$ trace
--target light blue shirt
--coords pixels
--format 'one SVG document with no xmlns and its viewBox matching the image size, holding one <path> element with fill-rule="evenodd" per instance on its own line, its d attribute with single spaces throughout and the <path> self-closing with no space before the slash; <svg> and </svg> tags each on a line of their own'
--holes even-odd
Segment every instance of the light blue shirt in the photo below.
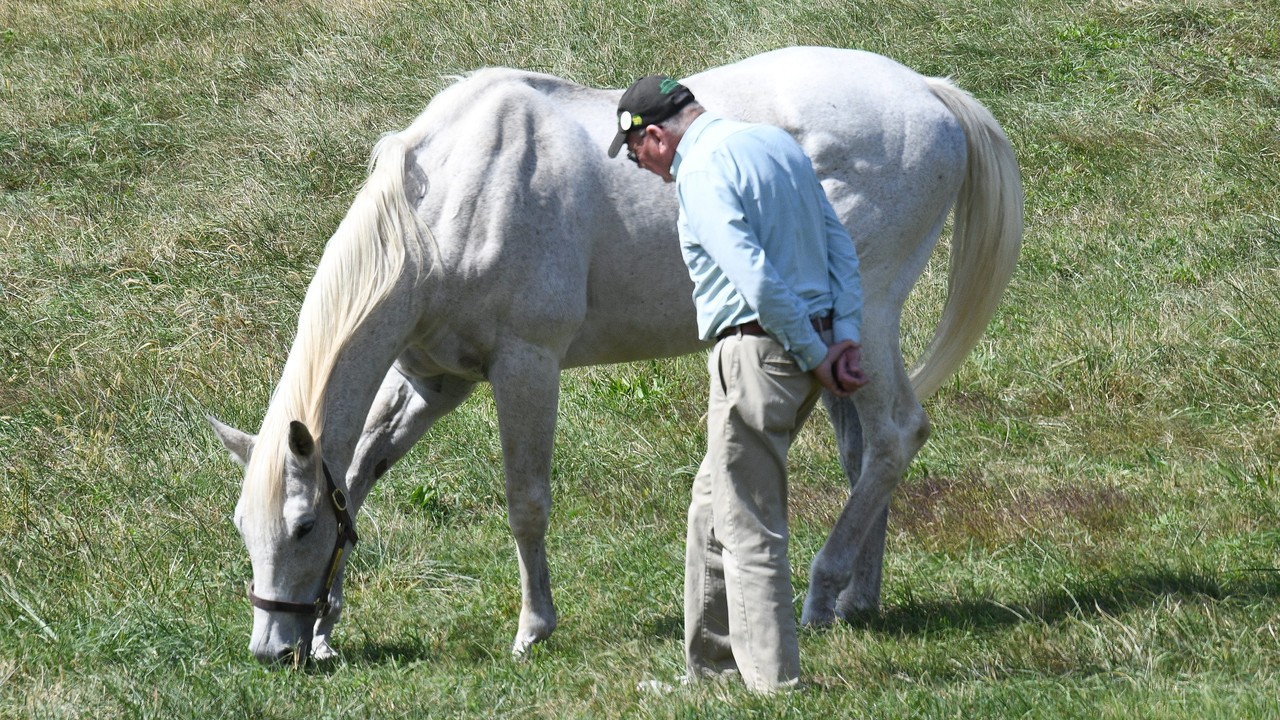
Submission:
<svg viewBox="0 0 1280 720">
<path fill-rule="evenodd" d="M 857 255 L 852 240 L 836 216 L 805 152 L 787 132 L 774 126 L 740 123 L 704 113 L 691 124 L 677 147 L 672 166 L 679 206 L 678 228 L 682 253 L 694 285 L 693 297 L 701 339 L 710 340 L 729 328 L 754 319 L 793 356 L 802 370 L 810 371 L 826 357 L 827 346 L 810 321 L 832 312 L 834 341 L 860 339 L 862 296 Z"/>
</svg>

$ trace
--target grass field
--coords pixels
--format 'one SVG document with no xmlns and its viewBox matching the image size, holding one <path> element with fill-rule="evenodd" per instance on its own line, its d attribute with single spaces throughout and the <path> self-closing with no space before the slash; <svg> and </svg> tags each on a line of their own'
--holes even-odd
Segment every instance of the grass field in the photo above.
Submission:
<svg viewBox="0 0 1280 720">
<path fill-rule="evenodd" d="M 0 717 L 525 717 L 798 717 L 1264 718 L 1280 710 L 1280 166 L 1280 4 L 1274 0 L 1113 0 L 1108 2 L 733 0 L 628 3 L 379 1 L 9 0 L 0 3 L 0 678 Z M 648 697 L 635 684 L 681 674 L 681 560 L 688 487 L 703 446 L 704 373 L 699 356 L 565 374 L 549 543 L 561 629 L 525 663 L 507 656 L 519 608 L 517 569 L 504 515 L 495 416 L 486 390 L 443 421 L 379 484 L 360 518 L 363 541 L 350 562 L 338 662 L 295 674 L 261 667 L 249 656 L 248 558 L 230 520 L 240 476 L 204 423 L 205 412 L 254 430 L 282 367 L 303 292 L 320 252 L 364 177 L 367 154 L 380 133 L 405 126 L 452 74 L 485 65 L 516 65 L 615 88 L 656 69 L 680 76 L 791 43 L 857 47 L 887 54 L 927 74 L 951 76 L 999 117 L 1019 154 L 1027 196 L 1027 236 L 1018 272 L 986 337 L 961 372 L 927 403 L 935 431 L 892 504 L 882 613 L 801 637 L 806 692 L 762 699 L 731 683 Z M 793 451 L 793 559 L 796 593 L 845 495 L 828 428 L 818 416 Z M 905 346 L 922 346 L 946 289 L 942 251 L 907 308 Z"/>
</svg>

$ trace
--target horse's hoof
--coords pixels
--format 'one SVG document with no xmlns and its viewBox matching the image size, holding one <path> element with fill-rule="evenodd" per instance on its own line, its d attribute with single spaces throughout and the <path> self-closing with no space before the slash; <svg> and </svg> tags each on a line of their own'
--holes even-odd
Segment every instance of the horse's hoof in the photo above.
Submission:
<svg viewBox="0 0 1280 720">
<path fill-rule="evenodd" d="M 879 614 L 881 609 L 878 598 L 860 597 L 856 600 L 843 598 L 837 602 L 836 615 L 844 621 L 851 622 Z"/>
<path fill-rule="evenodd" d="M 335 659 L 338 655 L 337 651 L 332 648 L 328 643 L 326 639 L 317 637 L 313 643 L 311 655 L 312 659 L 316 661 L 325 661 Z"/>
<path fill-rule="evenodd" d="M 836 622 L 836 617 L 833 613 L 829 615 L 820 617 L 813 616 L 807 617 L 802 615 L 800 623 L 802 627 L 814 629 L 819 629 L 833 626 Z"/>
<path fill-rule="evenodd" d="M 512 647 L 512 657 L 518 660 L 528 660 L 533 654 L 535 645 L 540 642 L 539 638 L 522 635 L 517 636 Z"/>
<path fill-rule="evenodd" d="M 803 627 L 817 628 L 830 626 L 836 623 L 836 616 L 834 608 L 830 603 L 820 608 L 817 603 L 806 602 L 802 612 L 800 623 Z"/>
</svg>

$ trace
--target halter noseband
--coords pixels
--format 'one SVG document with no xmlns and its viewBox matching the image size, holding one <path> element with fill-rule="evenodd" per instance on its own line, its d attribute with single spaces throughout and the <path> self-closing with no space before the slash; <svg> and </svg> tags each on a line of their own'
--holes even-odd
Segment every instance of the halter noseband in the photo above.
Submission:
<svg viewBox="0 0 1280 720">
<path fill-rule="evenodd" d="M 248 596 L 252 606 L 266 611 L 310 615 L 318 619 L 328 615 L 331 609 L 330 595 L 348 542 L 354 547 L 358 540 L 353 519 L 348 509 L 347 496 L 335 483 L 327 466 L 322 461 L 322 466 L 327 486 L 328 496 L 337 521 L 337 529 L 334 548 L 331 555 L 328 571 L 324 585 L 315 601 L 311 604 L 267 599 L 255 594 L 252 582 L 248 586 Z"/>
</svg>

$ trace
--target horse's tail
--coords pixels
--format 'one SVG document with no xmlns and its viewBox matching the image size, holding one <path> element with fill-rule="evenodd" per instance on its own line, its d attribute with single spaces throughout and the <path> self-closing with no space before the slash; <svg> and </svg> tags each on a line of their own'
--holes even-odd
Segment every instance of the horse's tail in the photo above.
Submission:
<svg viewBox="0 0 1280 720">
<path fill-rule="evenodd" d="M 929 88 L 960 122 L 967 139 L 968 156 L 967 173 L 961 185 L 954 210 L 954 231 L 949 264 L 947 298 L 932 338 L 909 375 L 916 397 L 923 399 L 934 393 L 959 367 L 982 336 L 1012 276 L 1021 245 L 1023 229 L 1023 193 L 1017 161 L 1009 141 L 991 113 L 974 98 L 942 78 L 928 78 Z"/>
</svg>

